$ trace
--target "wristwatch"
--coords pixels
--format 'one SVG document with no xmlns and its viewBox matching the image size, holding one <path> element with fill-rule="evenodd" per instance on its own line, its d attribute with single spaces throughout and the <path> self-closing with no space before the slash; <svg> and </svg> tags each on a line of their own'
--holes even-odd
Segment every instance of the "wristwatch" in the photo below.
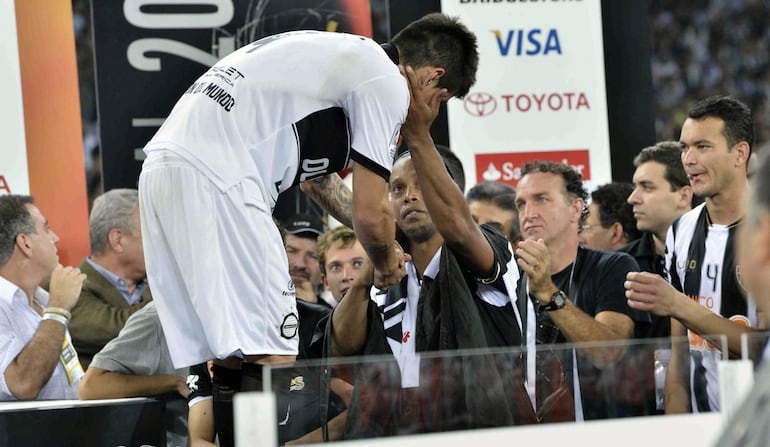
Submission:
<svg viewBox="0 0 770 447">
<path fill-rule="evenodd" d="M 551 301 L 545 305 L 539 304 L 538 311 L 553 311 L 561 309 L 566 306 L 567 300 L 567 296 L 563 291 L 559 290 L 551 296 Z"/>
</svg>

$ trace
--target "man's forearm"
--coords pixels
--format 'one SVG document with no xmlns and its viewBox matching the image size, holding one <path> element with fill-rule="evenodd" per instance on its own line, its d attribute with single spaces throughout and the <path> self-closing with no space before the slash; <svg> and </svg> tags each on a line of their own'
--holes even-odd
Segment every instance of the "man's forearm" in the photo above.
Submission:
<svg viewBox="0 0 770 447">
<path fill-rule="evenodd" d="M 180 384 L 184 381 L 184 377 L 172 375 L 154 375 L 146 376 L 125 374 L 109 371 L 94 367 L 90 367 L 79 387 L 78 394 L 80 399 L 86 400 L 95 399 L 104 399 L 151 396 L 178 391 Z"/>
<path fill-rule="evenodd" d="M 690 413 L 690 408 L 689 379 L 690 373 L 689 343 L 686 337 L 687 333 L 685 328 L 676 320 L 672 318 L 671 325 L 671 330 L 672 348 L 670 360 L 666 372 L 664 390 L 664 397 L 665 413 L 669 414 Z"/>
<path fill-rule="evenodd" d="M 709 338 L 710 335 L 714 335 L 712 343 L 720 349 L 722 348 L 720 336 L 725 335 L 727 339 L 728 350 L 731 355 L 736 356 L 741 356 L 741 341 L 744 334 L 749 334 L 762 332 L 761 329 L 751 327 L 723 317 L 683 295 L 681 295 L 679 304 L 673 317 L 681 323 L 684 327 L 705 338 Z"/>
<path fill-rule="evenodd" d="M 4 373 L 7 385 L 12 394 L 19 400 L 26 400 L 35 399 L 42 388 L 46 385 L 59 362 L 66 329 L 59 321 L 47 320 L 42 320 L 34 336 L 26 346 L 9 365 Z"/>
<path fill-rule="evenodd" d="M 332 313 L 331 351 L 329 356 L 344 356 L 357 354 L 364 345 L 368 328 L 367 314 L 369 302 L 370 287 L 362 284 L 354 284 L 348 291 Z"/>
<path fill-rule="evenodd" d="M 352 192 L 343 182 L 340 176 L 336 172 L 328 175 L 309 180 L 301 184 L 300 188 L 320 206 L 341 223 L 349 228 L 353 228 L 352 209 Z"/>
</svg>

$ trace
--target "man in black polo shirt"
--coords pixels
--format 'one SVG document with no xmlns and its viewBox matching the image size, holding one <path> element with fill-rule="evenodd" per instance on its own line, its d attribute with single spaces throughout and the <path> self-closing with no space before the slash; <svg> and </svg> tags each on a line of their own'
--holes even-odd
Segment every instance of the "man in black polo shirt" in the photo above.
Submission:
<svg viewBox="0 0 770 447">
<path fill-rule="evenodd" d="M 641 238 L 617 250 L 631 254 L 636 259 L 641 271 L 651 272 L 666 278 L 664 261 L 666 233 L 674 220 L 691 209 L 693 198 L 692 188 L 682 165 L 681 156 L 682 150 L 679 142 L 665 141 L 643 149 L 634 159 L 636 169 L 633 177 L 634 189 L 627 199 L 632 206 L 638 229 L 644 232 Z M 649 328 L 645 328 L 644 333 L 637 332 L 637 337 L 668 337 L 670 333 L 670 318 L 652 315 L 652 323 Z"/>
</svg>

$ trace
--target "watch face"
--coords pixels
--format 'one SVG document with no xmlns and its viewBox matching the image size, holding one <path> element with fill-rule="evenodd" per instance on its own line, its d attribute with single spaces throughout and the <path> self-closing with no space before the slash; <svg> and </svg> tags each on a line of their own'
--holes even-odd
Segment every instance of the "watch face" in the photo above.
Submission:
<svg viewBox="0 0 770 447">
<path fill-rule="evenodd" d="M 566 304 L 566 296 L 563 291 L 558 291 L 552 296 L 552 300 L 549 307 L 549 310 L 557 310 L 563 308 Z"/>
</svg>

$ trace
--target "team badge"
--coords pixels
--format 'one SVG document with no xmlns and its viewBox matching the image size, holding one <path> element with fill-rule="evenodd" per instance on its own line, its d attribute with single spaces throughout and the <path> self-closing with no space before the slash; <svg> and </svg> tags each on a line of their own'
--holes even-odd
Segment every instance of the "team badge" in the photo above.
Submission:
<svg viewBox="0 0 770 447">
<path fill-rule="evenodd" d="M 295 313 L 291 313 L 285 316 L 280 328 L 281 336 L 287 339 L 292 339 L 297 335 L 298 329 L 299 324 L 297 315 Z"/>
</svg>

